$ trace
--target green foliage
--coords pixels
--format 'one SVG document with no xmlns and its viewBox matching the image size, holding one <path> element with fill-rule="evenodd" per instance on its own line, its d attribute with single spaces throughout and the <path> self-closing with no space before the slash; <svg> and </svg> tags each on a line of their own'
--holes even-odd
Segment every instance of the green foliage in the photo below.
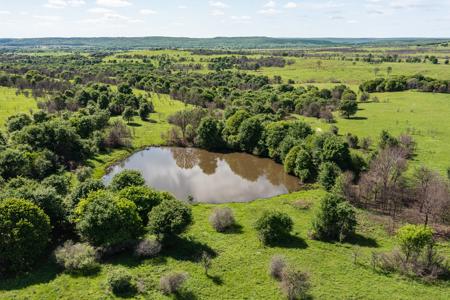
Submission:
<svg viewBox="0 0 450 300">
<path fill-rule="evenodd" d="M 72 274 L 76 274 L 89 275 L 97 271 L 100 267 L 96 260 L 96 251 L 93 247 L 88 244 L 84 243 L 75 243 L 75 244 L 71 241 L 66 241 L 63 246 L 58 247 L 55 251 L 54 254 L 57 263 L 67 272 Z"/>
<path fill-rule="evenodd" d="M 60 175 L 54 174 L 42 180 L 42 185 L 54 188 L 59 195 L 63 196 L 67 195 L 70 189 L 70 178 L 64 174 Z"/>
<path fill-rule="evenodd" d="M 357 113 L 358 109 L 358 105 L 356 101 L 354 100 L 343 100 L 340 102 L 339 109 L 340 113 L 347 118 L 349 118 Z"/>
<path fill-rule="evenodd" d="M 292 230 L 293 226 L 293 220 L 285 213 L 273 211 L 265 211 L 257 220 L 254 226 L 258 233 L 258 236 L 261 242 L 265 245 L 272 245 L 280 241 L 288 236 Z"/>
<path fill-rule="evenodd" d="M 239 144 L 241 150 L 251 153 L 258 147 L 264 133 L 264 128 L 259 118 L 256 116 L 247 119 L 242 122 L 239 128 L 237 136 L 237 141 Z"/>
<path fill-rule="evenodd" d="M 126 107 L 122 114 L 123 119 L 128 123 L 132 121 L 135 114 L 134 110 L 130 107 Z"/>
<path fill-rule="evenodd" d="M 148 224 L 148 215 L 151 210 L 162 202 L 166 200 L 174 200 L 173 196 L 165 192 L 158 192 L 144 186 L 130 186 L 123 189 L 118 193 L 119 197 L 132 201 L 137 207 L 138 212 L 144 224 Z"/>
<path fill-rule="evenodd" d="M 285 121 L 276 122 L 270 123 L 266 126 L 265 131 L 266 135 L 265 136 L 266 140 L 265 141 L 268 151 L 269 157 L 273 158 L 280 161 L 280 157 L 279 148 L 280 144 L 286 136 L 290 127 L 290 123 Z"/>
<path fill-rule="evenodd" d="M 294 146 L 296 147 L 292 147 L 291 149 L 284 160 L 284 168 L 285 172 L 290 174 L 294 174 L 296 163 L 296 159 L 298 155 L 298 154 L 302 149 L 302 147 L 300 146 Z"/>
<path fill-rule="evenodd" d="M 295 158 L 295 161 L 294 174 L 298 177 L 304 182 L 306 182 L 310 181 L 315 177 L 316 171 L 316 166 L 315 166 L 312 154 L 306 149 L 304 148 L 300 148 L 302 149 L 299 149 Z"/>
<path fill-rule="evenodd" d="M 318 148 L 319 153 L 318 155 L 321 162 L 333 162 L 337 164 L 341 169 L 346 169 L 351 165 L 351 160 L 349 148 L 347 143 L 343 141 L 340 137 L 334 135 L 328 134 L 320 137 L 318 141 L 319 145 L 319 150 Z"/>
<path fill-rule="evenodd" d="M 85 198 L 92 192 L 104 189 L 106 187 L 105 186 L 102 181 L 99 180 L 89 179 L 85 181 L 78 184 L 72 192 L 67 198 L 67 204 L 70 210 L 73 210 L 77 206 L 81 199 Z"/>
<path fill-rule="evenodd" d="M 18 150 L 10 148 L 6 148 L 6 149 L 0 152 L 0 176 L 7 180 L 19 176 L 26 176 L 30 174 L 31 168 L 31 163 L 29 157 L 25 152 Z"/>
<path fill-rule="evenodd" d="M 142 221 L 138 214 L 136 205 L 131 201 L 119 198 L 107 191 L 98 191 L 89 194 L 87 198 L 81 200 L 76 209 L 76 227 L 81 237 L 96 246 L 111 246 L 129 242 L 135 240 L 141 236 L 143 232 L 143 226 Z"/>
<path fill-rule="evenodd" d="M 136 281 L 132 275 L 124 268 L 119 268 L 121 269 L 116 269 L 109 272 L 107 276 L 107 283 L 109 287 L 114 294 L 119 296 L 126 295 L 131 295 L 137 292 L 137 286 Z"/>
<path fill-rule="evenodd" d="M 140 172 L 133 170 L 124 170 L 114 176 L 109 186 L 109 188 L 113 191 L 119 191 L 127 187 L 134 186 L 144 186 L 145 184 L 145 180 Z"/>
<path fill-rule="evenodd" d="M 396 236 L 401 248 L 407 259 L 407 260 L 414 256 L 418 256 L 423 250 L 426 247 L 432 246 L 434 242 L 433 239 L 433 232 L 432 228 L 426 226 L 420 225 L 413 225 L 409 224 L 404 226 L 399 229 Z"/>
<path fill-rule="evenodd" d="M 321 165 L 319 169 L 318 180 L 321 185 L 328 191 L 332 189 L 335 184 L 337 178 L 340 174 L 340 172 L 341 172 L 339 168 L 336 164 L 330 162 L 326 162 Z"/>
<path fill-rule="evenodd" d="M 21 130 L 23 128 L 31 124 L 32 120 L 30 116 L 26 114 L 21 113 L 16 115 L 10 116 L 7 120 L 7 131 L 10 133 Z"/>
<path fill-rule="evenodd" d="M 214 118 L 210 117 L 204 117 L 201 121 L 197 130 L 197 138 L 196 142 L 198 146 L 209 150 L 220 149 L 223 147 L 224 143 L 222 137 L 222 129 L 223 125 L 220 121 Z"/>
<path fill-rule="evenodd" d="M 188 226 L 192 224 L 193 220 L 192 211 L 190 207 L 184 203 L 180 201 L 176 200 L 165 200 L 159 204 L 159 205 L 152 209 L 148 216 L 149 222 L 148 226 L 151 232 L 161 237 L 165 238 L 180 234 L 186 230 Z"/>
<path fill-rule="evenodd" d="M 342 241 L 347 237 L 354 234 L 357 223 L 355 212 L 352 206 L 346 202 L 345 198 L 332 194 L 327 194 L 321 201 L 319 210 L 314 219 L 312 224 L 315 237 L 320 240 L 335 240 Z"/>
<path fill-rule="evenodd" d="M 0 272 L 13 273 L 24 271 L 30 268 L 43 253 L 48 244 L 51 227 L 49 218 L 38 206 L 28 201 L 21 199 L 7 199 L 5 200 L 0 200 Z"/>
</svg>

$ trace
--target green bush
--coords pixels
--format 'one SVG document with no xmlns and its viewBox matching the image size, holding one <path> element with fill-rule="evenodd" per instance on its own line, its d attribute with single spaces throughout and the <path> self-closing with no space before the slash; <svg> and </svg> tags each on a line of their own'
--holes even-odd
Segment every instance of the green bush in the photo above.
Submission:
<svg viewBox="0 0 450 300">
<path fill-rule="evenodd" d="M 113 270 L 108 273 L 107 279 L 107 283 L 111 291 L 116 295 L 122 296 L 125 295 L 134 295 L 137 291 L 137 286 L 135 278 L 125 269 L 121 268 L 119 269 Z"/>
<path fill-rule="evenodd" d="M 95 246 L 111 246 L 126 243 L 137 239 L 142 235 L 143 231 L 142 221 L 138 214 L 136 205 L 131 201 L 125 199 L 121 199 L 109 192 L 101 190 L 96 192 L 91 193 L 88 197 L 80 201 L 75 211 L 76 219 L 76 227 L 82 238 L 88 241 Z"/>
<path fill-rule="evenodd" d="M 145 181 L 140 172 L 133 170 L 125 170 L 120 173 L 116 174 L 113 178 L 110 185 L 110 189 L 114 191 L 119 191 L 127 187 L 134 186 L 143 186 L 145 185 Z"/>
<path fill-rule="evenodd" d="M 354 234 L 355 228 L 357 223 L 354 209 L 351 205 L 347 203 L 345 199 L 335 194 L 328 194 L 322 199 L 319 210 L 313 221 L 314 237 L 320 240 L 336 240 L 343 241 L 348 236 Z"/>
<path fill-rule="evenodd" d="M 27 270 L 36 261 L 46 248 L 48 244 L 51 227 L 49 217 L 37 206 L 31 202 L 21 199 L 7 199 L 5 200 L 0 200 L 0 272 L 15 273 Z"/>
<path fill-rule="evenodd" d="M 57 248 L 54 253 L 55 258 L 57 263 L 67 272 L 73 274 L 80 274 L 87 275 L 95 272 L 99 270 L 100 265 L 96 262 L 96 252 L 95 248 L 85 243 L 75 243 L 75 244 L 71 241 L 66 241 L 64 245 Z"/>
<path fill-rule="evenodd" d="M 166 200 L 151 210 L 149 214 L 149 221 L 148 226 L 151 232 L 163 238 L 168 237 L 182 233 L 193 221 L 192 212 L 190 207 L 184 203 L 180 201 L 176 200 Z"/>
<path fill-rule="evenodd" d="M 289 235 L 292 230 L 293 226 L 293 222 L 291 218 L 287 214 L 279 212 L 271 211 L 265 211 L 261 217 L 259 217 L 255 224 L 255 228 L 258 232 L 258 236 L 261 242 L 266 245 L 270 245 L 280 241 L 282 239 Z"/>
<path fill-rule="evenodd" d="M 133 202 L 134 202 L 137 207 L 139 215 L 143 221 L 143 225 L 148 223 L 148 214 L 155 206 L 159 205 L 162 201 L 167 200 L 173 199 L 173 196 L 165 192 L 158 192 L 144 186 L 131 186 L 124 189 L 119 192 L 119 197 L 124 198 Z"/>
<path fill-rule="evenodd" d="M 93 192 L 104 189 L 106 187 L 105 186 L 102 181 L 98 180 L 96 180 L 90 179 L 92 180 L 87 180 L 83 182 L 82 182 L 78 185 L 76 187 L 66 200 L 67 201 L 67 205 L 71 211 L 72 210 L 77 206 L 80 201 L 80 200 L 85 198 L 92 192 Z"/>
<path fill-rule="evenodd" d="M 333 187 L 335 183 L 337 178 L 340 174 L 340 172 L 341 172 L 339 168 L 336 164 L 329 162 L 325 162 L 320 166 L 318 178 L 319 183 L 328 191 L 330 191 Z"/>
<path fill-rule="evenodd" d="M 44 179 L 42 182 L 43 185 L 54 188 L 59 195 L 64 196 L 69 192 L 70 186 L 70 179 L 68 176 L 64 175 L 58 175 L 54 174 Z"/>
<path fill-rule="evenodd" d="M 315 177 L 316 173 L 316 166 L 314 165 L 314 161 L 312 156 L 310 152 L 307 150 L 302 148 L 298 152 L 295 161 L 294 174 L 298 177 L 299 177 L 301 181 L 306 182 L 310 181 Z"/>
<path fill-rule="evenodd" d="M 405 255 L 408 261 L 411 257 L 420 255 L 424 248 L 428 247 L 433 245 L 433 230 L 429 227 L 421 225 L 413 225 L 409 224 L 402 227 L 398 230 L 397 234 L 397 238 L 399 242 L 401 250 Z"/>
</svg>

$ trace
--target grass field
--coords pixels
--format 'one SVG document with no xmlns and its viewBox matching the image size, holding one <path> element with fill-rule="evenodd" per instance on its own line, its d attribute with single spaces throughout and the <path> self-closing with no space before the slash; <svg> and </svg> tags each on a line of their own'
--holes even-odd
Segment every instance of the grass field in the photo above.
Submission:
<svg viewBox="0 0 450 300">
<path fill-rule="evenodd" d="M 387 93 L 373 94 L 380 99 L 380 103 L 360 103 L 356 118 L 348 119 L 337 117 L 337 123 L 333 124 L 339 128 L 341 134 L 351 133 L 361 137 L 370 137 L 373 142 L 377 142 L 382 130 L 386 130 L 395 135 L 406 133 L 411 134 L 417 143 L 417 154 L 412 163 L 413 167 L 423 164 L 444 173 L 450 165 L 450 124 L 449 120 L 450 112 L 450 94 L 445 94 L 411 92 Z M 331 126 L 315 119 L 301 117 L 317 128 L 326 131 Z"/>
<path fill-rule="evenodd" d="M 4 127 L 6 121 L 9 116 L 19 113 L 28 113 L 32 110 L 36 110 L 37 108 L 36 100 L 30 97 L 28 98 L 21 94 L 16 95 L 16 89 L 3 87 L 0 87 L 0 127 Z"/>
<path fill-rule="evenodd" d="M 245 204 L 232 204 L 226 205 L 233 209 L 240 228 L 233 233 L 223 234 L 215 232 L 208 223 L 208 217 L 215 205 L 193 205 L 195 223 L 186 234 L 158 258 L 140 261 L 127 254 L 115 258 L 103 265 L 102 271 L 97 275 L 89 277 L 72 277 L 66 274 L 58 274 L 53 263 L 47 263 L 35 272 L 19 279 L 8 280 L 0 283 L 0 299 L 113 299 L 105 284 L 107 270 L 125 267 L 144 282 L 147 289 L 146 293 L 137 297 L 141 299 L 171 299 L 162 295 L 157 288 L 160 276 L 172 271 L 188 271 L 189 277 L 184 290 L 176 299 L 282 299 L 277 283 L 268 276 L 268 264 L 272 256 L 276 254 L 284 255 L 292 265 L 310 274 L 312 285 L 311 296 L 315 299 L 448 299 L 450 283 L 431 285 L 393 275 L 386 275 L 375 272 L 370 266 L 370 258 L 372 251 L 388 251 L 394 247 L 395 240 L 387 235 L 382 225 L 374 223 L 369 215 L 363 212 L 358 213 L 359 224 L 357 232 L 359 236 L 350 243 L 334 244 L 310 240 L 307 235 L 318 199 L 324 193 L 317 190 L 311 190 Z M 276 210 L 288 213 L 293 218 L 295 235 L 287 242 L 274 248 L 262 247 L 252 226 L 255 218 L 265 210 Z M 215 254 L 209 277 L 205 276 L 202 266 L 196 261 L 204 250 Z M 300 210 L 290 205 L 295 201 L 301 199 L 311 202 L 313 207 L 308 210 Z M 440 251 L 449 254 L 450 248 L 448 244 L 440 246 Z M 352 254 L 356 251 L 360 254 L 356 264 L 353 263 Z"/>
<path fill-rule="evenodd" d="M 151 113 L 149 121 L 143 121 L 138 117 L 134 117 L 134 121 L 130 123 L 133 137 L 132 145 L 132 149 L 120 150 L 116 150 L 110 153 L 97 155 L 97 156 L 92 162 L 94 166 L 94 176 L 98 178 L 104 175 L 105 171 L 105 166 L 108 166 L 129 155 L 131 151 L 147 146 L 154 146 L 163 144 L 164 142 L 162 134 L 167 132 L 172 127 L 167 121 L 168 116 L 186 108 L 186 105 L 180 101 L 172 100 L 169 96 L 165 95 L 152 94 L 151 99 L 155 109 L 155 113 Z M 136 93 L 143 93 L 140 91 L 136 91 Z M 120 119 L 122 117 L 115 117 Z"/>
</svg>

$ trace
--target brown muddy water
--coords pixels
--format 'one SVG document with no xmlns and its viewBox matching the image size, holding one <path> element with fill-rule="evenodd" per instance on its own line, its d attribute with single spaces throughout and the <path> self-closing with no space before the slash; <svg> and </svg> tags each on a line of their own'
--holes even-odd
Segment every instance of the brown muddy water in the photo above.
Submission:
<svg viewBox="0 0 450 300">
<path fill-rule="evenodd" d="M 161 148 L 152 147 L 134 154 L 119 164 L 111 168 L 109 172 L 103 179 L 106 184 L 110 182 L 113 176 L 122 171 L 128 169 L 140 171 L 144 177 L 148 186 L 160 191 L 166 191 L 171 193 L 180 200 L 187 200 L 191 195 L 195 202 L 210 203 L 246 202 L 261 198 L 267 198 L 299 190 L 300 186 L 298 179 L 285 173 L 282 166 L 269 159 L 260 158 L 252 155 L 241 153 L 215 153 L 193 148 L 171 148 L 167 147 Z"/>
</svg>

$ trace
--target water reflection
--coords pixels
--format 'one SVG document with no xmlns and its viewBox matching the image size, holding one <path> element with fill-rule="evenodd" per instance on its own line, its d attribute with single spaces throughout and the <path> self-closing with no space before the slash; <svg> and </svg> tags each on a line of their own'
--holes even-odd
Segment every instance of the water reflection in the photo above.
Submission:
<svg viewBox="0 0 450 300">
<path fill-rule="evenodd" d="M 298 181 L 295 177 L 287 175 L 284 171 L 282 166 L 269 159 L 263 159 L 251 155 L 240 153 L 223 154 L 213 153 L 198 149 L 186 148 L 149 148 L 133 155 L 119 165 L 115 166 L 108 175 L 103 178 L 107 184 L 114 175 L 125 169 L 139 170 L 143 175 L 148 185 L 158 190 L 167 191 L 184 200 L 191 196 L 198 202 L 214 203 L 237 202 L 245 202 L 260 198 L 265 198 L 287 193 L 299 189 Z"/>
</svg>

